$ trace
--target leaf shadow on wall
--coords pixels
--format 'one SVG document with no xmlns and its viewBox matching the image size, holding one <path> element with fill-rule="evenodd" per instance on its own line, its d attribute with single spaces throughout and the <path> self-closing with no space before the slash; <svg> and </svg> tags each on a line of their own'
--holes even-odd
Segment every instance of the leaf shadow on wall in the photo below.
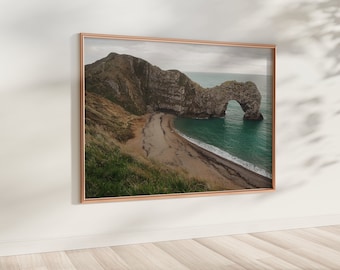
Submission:
<svg viewBox="0 0 340 270">
<path fill-rule="evenodd" d="M 255 26 L 249 24 L 250 16 L 256 17 L 257 12 L 253 11 L 260 11 L 265 8 L 265 2 L 260 0 L 250 1 L 233 1 L 232 4 L 222 0 L 210 0 L 209 3 L 205 0 L 186 1 L 176 0 L 171 1 L 163 1 L 161 5 L 163 14 L 161 24 L 157 21 L 154 23 L 152 36 L 161 37 L 165 36 L 170 37 L 190 39 L 207 39 L 227 41 L 250 42 L 261 42 L 264 33 L 259 32 L 255 35 L 251 35 Z M 253 40 L 248 40 L 250 35 Z M 248 16 L 244 16 L 246 13 Z"/>
<path fill-rule="evenodd" d="M 324 73 L 323 74 L 324 78 L 336 76 L 340 74 L 340 30 L 338 26 L 340 23 L 340 14 L 338 6 L 339 2 L 338 0 L 324 0 L 326 1 L 312 2 L 307 1 L 290 6 L 280 11 L 281 12 L 273 17 L 274 24 L 276 24 L 281 34 L 279 36 L 280 48 L 283 48 L 285 51 L 298 56 L 306 51 L 305 43 L 301 42 L 303 39 L 313 43 L 317 43 L 322 51 L 320 57 L 325 58 L 332 59 L 332 64 L 329 66 L 323 66 Z M 294 34 L 293 36 L 289 30 L 299 31 Z M 324 44 L 327 42 L 331 44 L 328 45 Z"/>
<path fill-rule="evenodd" d="M 291 67 L 290 77 L 285 74 L 285 78 L 292 78 L 292 80 L 278 82 L 277 94 L 280 98 L 277 108 L 278 118 L 282 117 L 277 123 L 278 130 L 277 151 L 278 158 L 286 167 L 279 176 L 286 181 L 278 191 L 283 192 L 304 186 L 313 180 L 326 178 L 340 161 L 340 154 L 337 150 L 337 139 L 339 131 L 333 126 L 340 121 L 340 99 L 335 86 L 339 84 L 340 66 L 340 30 L 338 26 L 340 22 L 340 13 L 338 7 L 338 0 L 312 1 L 306 1 L 287 5 L 271 18 L 279 33 L 277 38 L 279 58 L 284 59 L 289 59 Z M 300 70 L 299 66 L 310 68 L 307 70 Z M 335 181 L 334 177 L 329 177 L 326 181 Z M 294 111 L 294 117 L 290 116 Z M 316 78 L 311 75 L 315 74 Z"/>
</svg>

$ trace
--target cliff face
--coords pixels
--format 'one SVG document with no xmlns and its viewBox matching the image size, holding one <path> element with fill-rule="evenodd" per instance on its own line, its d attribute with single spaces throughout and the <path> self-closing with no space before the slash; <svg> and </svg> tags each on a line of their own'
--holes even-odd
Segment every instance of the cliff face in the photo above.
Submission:
<svg viewBox="0 0 340 270">
<path fill-rule="evenodd" d="M 211 88 L 204 88 L 191 80 L 184 74 L 176 70 L 165 71 L 149 63 L 142 59 L 127 55 L 120 55 L 115 53 L 111 53 L 106 57 L 96 62 L 85 67 L 85 83 L 86 91 L 97 93 L 120 105 L 128 111 L 135 114 L 143 114 L 154 111 L 169 111 L 178 115 L 198 118 L 219 117 L 224 116 L 227 105 L 230 100 L 236 100 L 241 106 L 244 112 L 244 119 L 251 120 L 262 120 L 263 118 L 259 110 L 260 108 L 261 96 L 255 84 L 251 82 L 242 83 L 234 81 L 228 81 L 218 86 Z"/>
</svg>

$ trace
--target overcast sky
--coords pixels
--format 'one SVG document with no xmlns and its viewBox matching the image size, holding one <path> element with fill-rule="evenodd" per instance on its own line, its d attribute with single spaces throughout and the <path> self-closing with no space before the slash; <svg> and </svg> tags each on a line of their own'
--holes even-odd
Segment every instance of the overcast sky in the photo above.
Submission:
<svg viewBox="0 0 340 270">
<path fill-rule="evenodd" d="M 251 48 L 209 45 L 201 45 L 161 42 L 122 40 L 84 37 L 84 60 L 85 64 L 89 64 L 105 57 L 112 52 L 120 54 L 129 54 L 143 59 L 165 70 L 173 69 L 177 69 L 184 72 L 209 72 L 230 73 L 253 74 L 271 75 L 271 65 L 272 61 L 271 54 L 271 49 L 261 48 Z"/>
</svg>

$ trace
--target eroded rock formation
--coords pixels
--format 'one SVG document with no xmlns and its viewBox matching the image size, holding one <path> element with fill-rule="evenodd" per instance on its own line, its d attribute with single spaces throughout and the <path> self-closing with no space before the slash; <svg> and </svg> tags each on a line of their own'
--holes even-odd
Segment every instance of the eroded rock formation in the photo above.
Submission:
<svg viewBox="0 0 340 270">
<path fill-rule="evenodd" d="M 184 74 L 177 70 L 164 71 L 142 59 L 127 55 L 120 55 L 115 53 L 111 53 L 106 57 L 96 62 L 85 67 L 85 83 L 86 91 L 94 92 L 103 96 L 120 105 L 128 111 L 135 114 L 143 114 L 147 112 L 158 111 L 167 111 L 172 112 L 178 115 L 199 118 L 220 117 L 224 116 L 229 100 L 236 100 L 241 106 L 244 112 L 244 119 L 251 120 L 263 120 L 260 110 L 261 95 L 253 81 L 244 83 L 233 81 L 227 81 L 218 86 L 211 88 L 204 88 L 190 79 Z"/>
</svg>

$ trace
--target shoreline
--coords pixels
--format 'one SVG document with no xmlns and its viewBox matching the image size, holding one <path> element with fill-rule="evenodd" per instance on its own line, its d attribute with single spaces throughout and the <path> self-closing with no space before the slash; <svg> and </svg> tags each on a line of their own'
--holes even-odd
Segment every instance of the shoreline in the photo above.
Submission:
<svg viewBox="0 0 340 270">
<path fill-rule="evenodd" d="M 193 177 L 205 181 L 209 186 L 212 191 L 233 190 L 260 188 L 272 188 L 272 180 L 247 169 L 239 165 L 234 162 L 219 156 L 189 141 L 176 132 L 173 123 L 175 116 L 167 113 L 158 112 L 143 116 L 134 126 L 135 137 L 127 142 L 123 148 L 129 153 L 136 157 L 137 156 L 147 162 L 154 161 L 183 174 L 189 177 Z"/>
<path fill-rule="evenodd" d="M 173 128 L 177 134 L 190 143 L 198 147 L 224 159 L 239 165 L 240 166 L 248 170 L 265 177 L 270 178 L 272 177 L 272 175 L 263 169 L 260 168 L 248 162 L 242 160 L 229 154 L 229 153 L 213 145 L 207 144 L 198 140 L 189 137 L 182 133 L 177 129 L 174 126 Z M 209 147 L 215 148 L 220 151 L 221 151 L 221 155 L 213 150 L 209 150 Z M 254 169 L 250 168 L 250 166 L 254 168 L 256 169 Z"/>
</svg>

